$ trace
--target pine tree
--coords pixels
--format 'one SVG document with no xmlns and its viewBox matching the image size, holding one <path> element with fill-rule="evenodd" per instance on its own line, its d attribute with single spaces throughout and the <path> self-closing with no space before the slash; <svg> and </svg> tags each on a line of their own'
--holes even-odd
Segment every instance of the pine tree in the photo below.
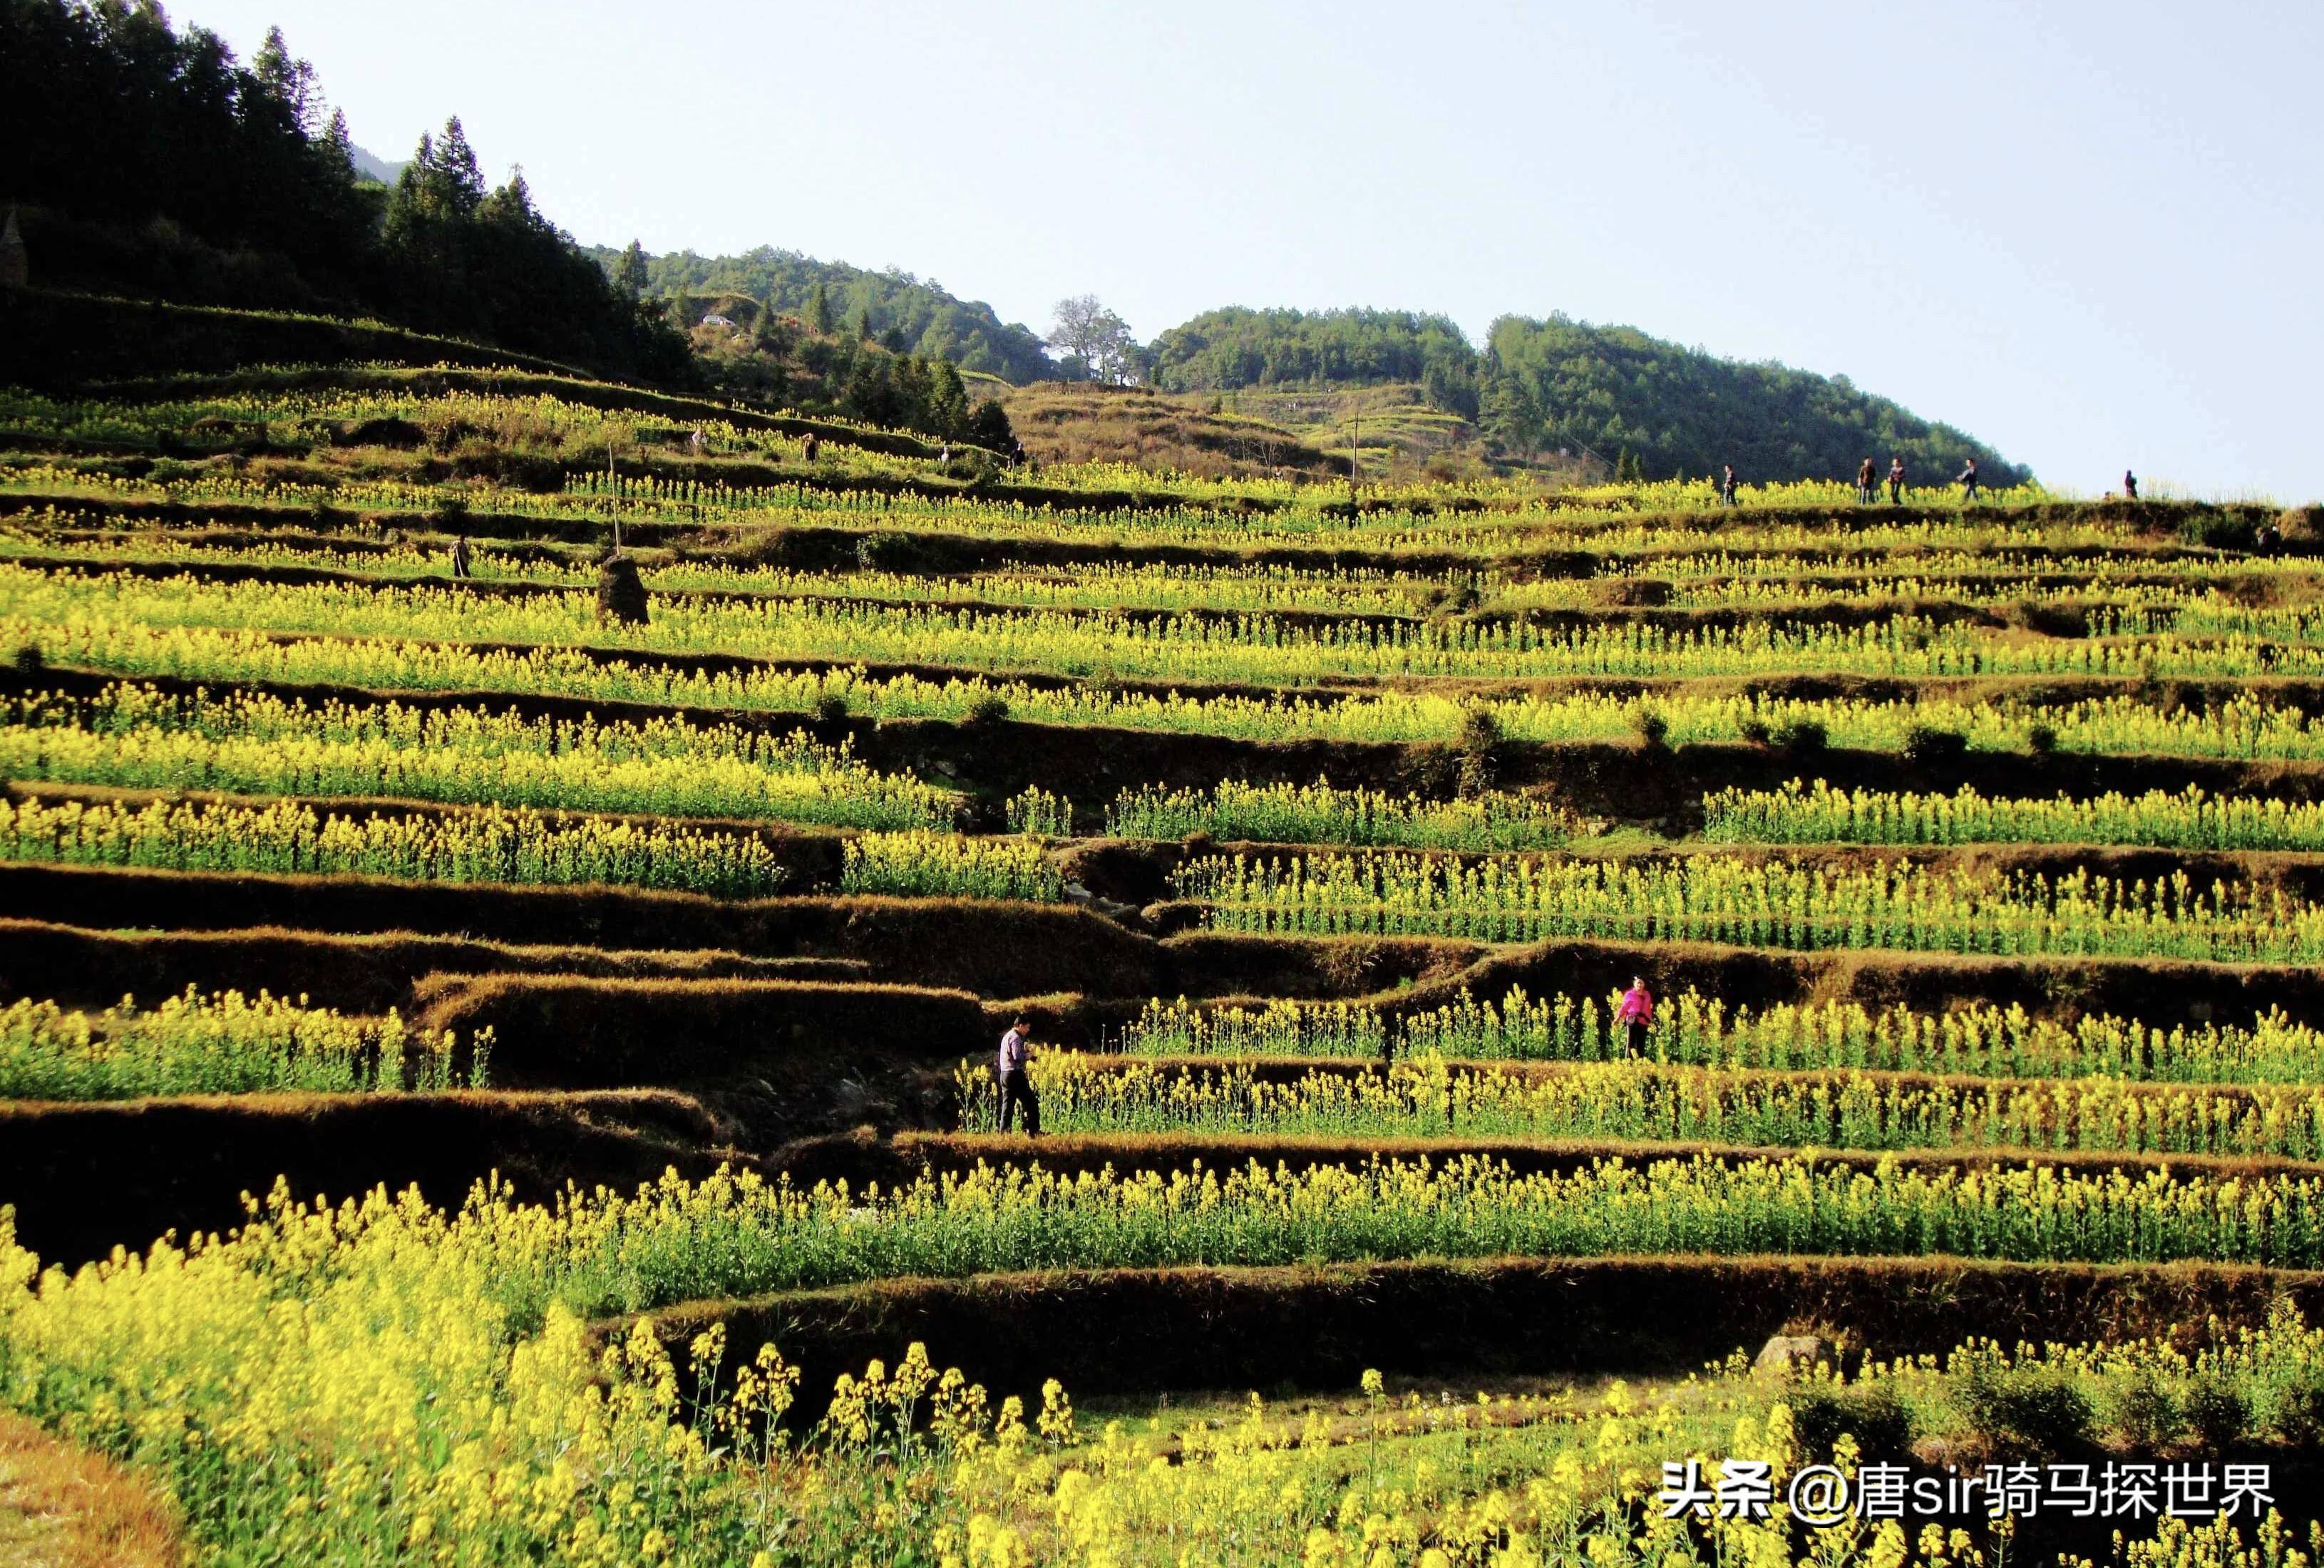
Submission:
<svg viewBox="0 0 2324 1568">
<path fill-rule="evenodd" d="M 829 336 L 834 330 L 834 316 L 825 285 L 819 281 L 814 287 L 807 308 L 807 322 L 811 330 L 821 336 Z"/>
<path fill-rule="evenodd" d="M 633 239 L 631 244 L 618 258 L 613 270 L 612 281 L 616 291 L 626 300 L 633 304 L 641 299 L 649 281 L 647 258 L 640 241 Z"/>
<path fill-rule="evenodd" d="M 484 198 L 485 184 L 476 156 L 469 143 L 456 115 L 447 121 L 442 139 L 435 146 L 431 174 L 441 198 L 451 210 L 463 217 L 472 216 Z"/>
<path fill-rule="evenodd" d="M 928 426 L 933 433 L 948 438 L 964 435 L 969 414 L 965 387 L 957 369 L 949 361 L 936 360 L 930 366 L 928 398 Z"/>
</svg>

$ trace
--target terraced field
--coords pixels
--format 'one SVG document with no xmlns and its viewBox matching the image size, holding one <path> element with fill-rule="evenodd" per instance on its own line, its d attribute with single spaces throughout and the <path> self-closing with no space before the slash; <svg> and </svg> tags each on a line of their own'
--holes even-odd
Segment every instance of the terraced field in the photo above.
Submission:
<svg viewBox="0 0 2324 1568">
<path fill-rule="evenodd" d="M 892 433 L 774 419 L 543 375 L 337 370 L 127 387 L 104 403 L 0 396 L 0 1403 L 161 1481 L 192 1544 L 221 1562 L 1600 1563 L 1789 1556 L 1784 1521 L 1670 1522 L 1646 1503 L 1665 1460 L 1720 1453 L 2133 1463 L 2228 1453 L 2272 1463 L 2289 1565 L 2324 1494 L 2324 518 L 2253 508 L 1918 493 L 1891 509 L 1798 485 L 1714 510 L 1702 487 L 1377 490 L 1081 469 L 1021 475 Z M 2136 1520 L 2142 1563 L 2227 1563 L 2258 1509 L 2224 1526 Z M 1045 1135 L 1001 1130 L 993 1044 L 1027 1019 Z M 1831 1550 L 1950 1564 L 2010 1546 L 1875 1537 Z M 1789 1332 L 1824 1368 L 1771 1379 L 1725 1359 Z M 2027 1523 L 2015 1548 L 2102 1552 L 2113 1523 Z M 1659 999 L 1636 1056 L 1616 1011 L 1635 976 Z"/>
</svg>

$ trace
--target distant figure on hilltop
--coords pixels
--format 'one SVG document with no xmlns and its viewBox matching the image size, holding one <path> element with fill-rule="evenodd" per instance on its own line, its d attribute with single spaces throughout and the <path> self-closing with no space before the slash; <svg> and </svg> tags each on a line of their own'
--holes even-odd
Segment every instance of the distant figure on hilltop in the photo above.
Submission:
<svg viewBox="0 0 2324 1568">
<path fill-rule="evenodd" d="M 1964 504 L 1974 503 L 1978 498 L 1980 484 L 1976 459 L 1972 457 L 1966 460 L 1964 467 L 1955 481 L 1962 486 L 1962 499 Z"/>
<path fill-rule="evenodd" d="M 1875 466 L 1872 458 L 1868 456 L 1860 461 L 1857 480 L 1857 500 L 1859 504 L 1868 504 L 1874 502 L 1877 496 L 1875 478 Z"/>
<path fill-rule="evenodd" d="M 2127 499 L 2135 502 L 2139 499 L 2136 476 L 2134 472 L 2126 468 L 2124 475 L 2123 484 L 2125 494 Z"/>
<path fill-rule="evenodd" d="M 1901 493 L 1904 484 L 1905 469 L 1901 456 L 1893 457 L 1887 476 L 1887 482 L 1892 505 L 1901 505 Z"/>
<path fill-rule="evenodd" d="M 1738 504 L 1736 497 L 1737 481 L 1735 470 L 1730 463 L 1723 466 L 1722 472 L 1718 487 L 1718 493 L 1724 506 L 1733 508 Z"/>
</svg>

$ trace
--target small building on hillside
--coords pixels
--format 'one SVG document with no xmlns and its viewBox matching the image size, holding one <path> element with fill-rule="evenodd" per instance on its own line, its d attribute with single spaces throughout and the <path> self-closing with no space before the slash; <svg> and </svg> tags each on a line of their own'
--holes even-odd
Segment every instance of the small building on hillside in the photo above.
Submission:
<svg viewBox="0 0 2324 1568">
<path fill-rule="evenodd" d="M 29 286 L 29 259 L 27 248 L 23 239 L 16 209 L 12 206 L 0 227 L 0 288 L 23 288 Z"/>
<path fill-rule="evenodd" d="M 700 325 L 733 330 L 736 324 L 728 317 L 723 314 L 712 313 L 702 318 Z"/>
</svg>

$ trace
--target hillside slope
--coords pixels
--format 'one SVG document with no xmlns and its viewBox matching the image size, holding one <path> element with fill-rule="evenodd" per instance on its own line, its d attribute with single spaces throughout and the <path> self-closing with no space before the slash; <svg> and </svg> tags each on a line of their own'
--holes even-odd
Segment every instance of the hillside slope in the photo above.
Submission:
<svg viewBox="0 0 2324 1568">
<path fill-rule="evenodd" d="M 1862 457 L 1903 457 L 1914 483 L 1932 483 L 1975 457 L 1990 484 L 2018 484 L 2032 475 L 1981 441 L 1858 389 L 1846 377 L 1725 359 L 1625 327 L 1595 326 L 1563 316 L 1499 318 L 1480 353 L 1447 317 L 1416 311 L 1254 309 L 1237 307 L 1208 311 L 1157 336 L 1149 353 L 1153 383 L 1166 391 L 1227 394 L 1239 411 L 1285 423 L 1324 447 L 1377 446 L 1383 466 L 1396 459 L 1631 473 L 1647 478 L 1706 475 L 1732 462 L 1745 483 L 1851 476 Z"/>
<path fill-rule="evenodd" d="M 818 326 L 856 328 L 868 320 L 870 336 L 895 352 L 913 354 L 1020 383 L 1055 373 L 1038 336 L 1022 324 L 1004 324 L 988 303 L 959 300 L 935 282 L 899 271 L 875 272 L 763 245 L 739 256 L 704 257 L 688 251 L 647 256 L 647 282 L 652 294 L 740 295 Z M 612 268 L 620 253 L 601 247 L 594 253 L 604 265 Z M 817 290 L 821 290 L 823 322 L 816 322 Z"/>
<path fill-rule="evenodd" d="M 1770 362 L 1739 363 L 1658 339 L 1631 327 L 1595 326 L 1554 314 L 1544 320 L 1506 316 L 1492 324 L 1480 374 L 1481 416 L 1488 430 L 1503 447 L 1585 451 L 1616 463 L 1627 453 L 1646 477 L 1704 475 L 1730 462 L 1746 482 L 1851 476 L 1861 458 L 1870 456 L 1884 473 L 1891 457 L 1903 457 L 1913 484 L 1933 483 L 1974 457 L 1989 484 L 2016 484 L 2033 475 L 1956 428 L 1925 420 L 1891 401 L 1860 391 L 1846 376 L 1825 376 Z"/>
</svg>

